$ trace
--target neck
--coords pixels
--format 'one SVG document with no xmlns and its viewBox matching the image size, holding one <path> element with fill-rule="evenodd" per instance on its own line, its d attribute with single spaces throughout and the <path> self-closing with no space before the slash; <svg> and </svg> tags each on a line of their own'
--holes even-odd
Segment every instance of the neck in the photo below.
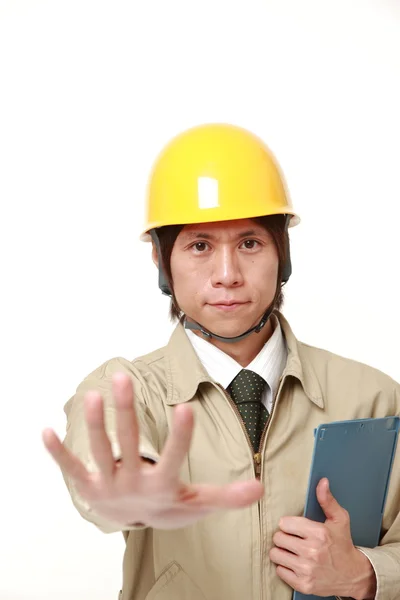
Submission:
<svg viewBox="0 0 400 600">
<path fill-rule="evenodd" d="M 209 339 L 208 341 L 233 359 L 245 369 L 258 354 L 267 341 L 269 340 L 273 333 L 274 328 L 271 316 L 267 323 L 259 333 L 254 332 L 244 339 L 239 342 L 231 343 L 222 342 L 213 338 Z M 202 333 L 197 330 L 193 330 L 199 337 L 203 337 Z"/>
</svg>

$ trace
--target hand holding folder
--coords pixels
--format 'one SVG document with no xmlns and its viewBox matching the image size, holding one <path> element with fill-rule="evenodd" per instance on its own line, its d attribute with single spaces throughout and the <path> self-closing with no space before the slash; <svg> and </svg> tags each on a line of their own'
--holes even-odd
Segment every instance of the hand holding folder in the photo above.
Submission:
<svg viewBox="0 0 400 600">
<path fill-rule="evenodd" d="M 350 538 L 353 546 L 376 547 L 379 543 L 383 515 L 400 426 L 400 417 L 387 417 L 380 419 L 364 419 L 331 423 L 320 425 L 315 432 L 315 442 L 304 516 L 311 521 L 310 527 L 326 522 L 330 515 L 325 515 L 317 496 L 317 486 L 324 477 L 329 480 L 332 494 L 340 506 L 348 512 L 349 518 Z M 316 600 L 325 596 L 308 595 L 295 591 L 293 600 Z M 339 594 L 340 590 L 332 590 L 332 594 Z M 334 600 L 335 595 L 331 595 L 329 599 Z"/>
<path fill-rule="evenodd" d="M 317 486 L 317 498 L 325 516 L 325 523 L 319 523 L 303 517 L 283 517 L 280 522 L 280 529 L 273 538 L 276 547 L 271 550 L 270 557 L 278 566 L 277 573 L 286 583 L 295 589 L 317 593 L 324 597 L 331 594 L 333 590 L 342 597 L 374 597 L 376 588 L 375 574 L 367 557 L 354 546 L 351 535 L 349 515 L 345 509 L 339 504 L 330 491 L 328 479 L 322 479 Z M 357 585 L 350 588 L 349 582 L 357 580 Z"/>
</svg>

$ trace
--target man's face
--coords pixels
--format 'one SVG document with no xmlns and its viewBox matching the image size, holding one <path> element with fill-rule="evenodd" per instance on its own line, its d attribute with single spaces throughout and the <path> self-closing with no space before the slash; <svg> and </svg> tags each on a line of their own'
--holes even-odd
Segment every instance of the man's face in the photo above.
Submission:
<svg viewBox="0 0 400 600">
<path fill-rule="evenodd" d="M 175 296 L 182 311 L 190 318 L 218 335 L 232 337 L 240 334 L 257 324 L 275 296 L 278 272 L 278 253 L 272 238 L 268 231 L 251 219 L 192 225 L 185 226 L 179 234 L 174 245 L 171 257 L 171 269 Z"/>
</svg>

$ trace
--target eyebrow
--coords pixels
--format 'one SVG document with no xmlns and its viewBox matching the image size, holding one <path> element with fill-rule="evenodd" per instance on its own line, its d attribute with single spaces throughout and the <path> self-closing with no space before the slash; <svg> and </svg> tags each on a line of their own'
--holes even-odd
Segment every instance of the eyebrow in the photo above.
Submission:
<svg viewBox="0 0 400 600">
<path fill-rule="evenodd" d="M 200 239 L 214 240 L 217 238 L 214 235 L 206 232 L 197 231 L 191 232 L 184 232 L 184 236 L 188 239 Z M 257 235 L 261 235 L 261 229 L 252 229 L 239 232 L 236 237 L 238 239 L 252 236 Z"/>
</svg>

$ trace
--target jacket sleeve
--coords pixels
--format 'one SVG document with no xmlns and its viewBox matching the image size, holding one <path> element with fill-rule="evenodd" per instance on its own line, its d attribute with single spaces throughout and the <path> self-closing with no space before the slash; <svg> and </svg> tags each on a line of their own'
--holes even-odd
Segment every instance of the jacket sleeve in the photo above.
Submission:
<svg viewBox="0 0 400 600">
<path fill-rule="evenodd" d="M 358 547 L 369 559 L 374 569 L 377 580 L 377 592 L 374 600 L 398 600 L 400 597 L 400 454 L 398 449 L 396 459 L 393 468 L 393 476 L 390 488 L 392 500 L 392 511 L 397 513 L 394 517 L 392 524 L 382 539 L 379 546 L 375 548 Z"/>
<path fill-rule="evenodd" d="M 375 571 L 377 582 L 377 592 L 374 600 L 398 600 L 400 597 L 400 542 L 385 544 L 375 548 L 370 548 L 358 547 L 369 559 Z"/>
<path fill-rule="evenodd" d="M 91 390 L 96 390 L 101 394 L 104 402 L 105 426 L 111 443 L 113 454 L 117 461 L 120 457 L 120 451 L 116 431 L 116 415 L 112 395 L 112 375 L 117 372 L 124 372 L 132 377 L 134 388 L 134 403 L 139 425 L 139 451 L 140 455 L 157 462 L 159 458 L 158 438 L 155 422 L 146 402 L 146 390 L 140 377 L 136 372 L 131 362 L 121 358 L 114 358 L 102 365 L 92 373 L 86 377 L 78 387 L 75 394 L 67 403 L 64 408 L 67 418 L 67 428 L 64 444 L 75 456 L 79 458 L 89 471 L 94 472 L 97 468 L 91 452 L 84 414 L 83 400 L 86 393 Z M 107 520 L 95 513 L 85 500 L 78 494 L 73 481 L 63 472 L 64 479 L 72 499 L 73 503 L 83 518 L 94 524 L 103 532 L 110 533 L 123 530 L 121 525 Z M 124 531 L 128 530 L 143 529 L 142 525 L 134 526 L 124 527 Z"/>
</svg>

